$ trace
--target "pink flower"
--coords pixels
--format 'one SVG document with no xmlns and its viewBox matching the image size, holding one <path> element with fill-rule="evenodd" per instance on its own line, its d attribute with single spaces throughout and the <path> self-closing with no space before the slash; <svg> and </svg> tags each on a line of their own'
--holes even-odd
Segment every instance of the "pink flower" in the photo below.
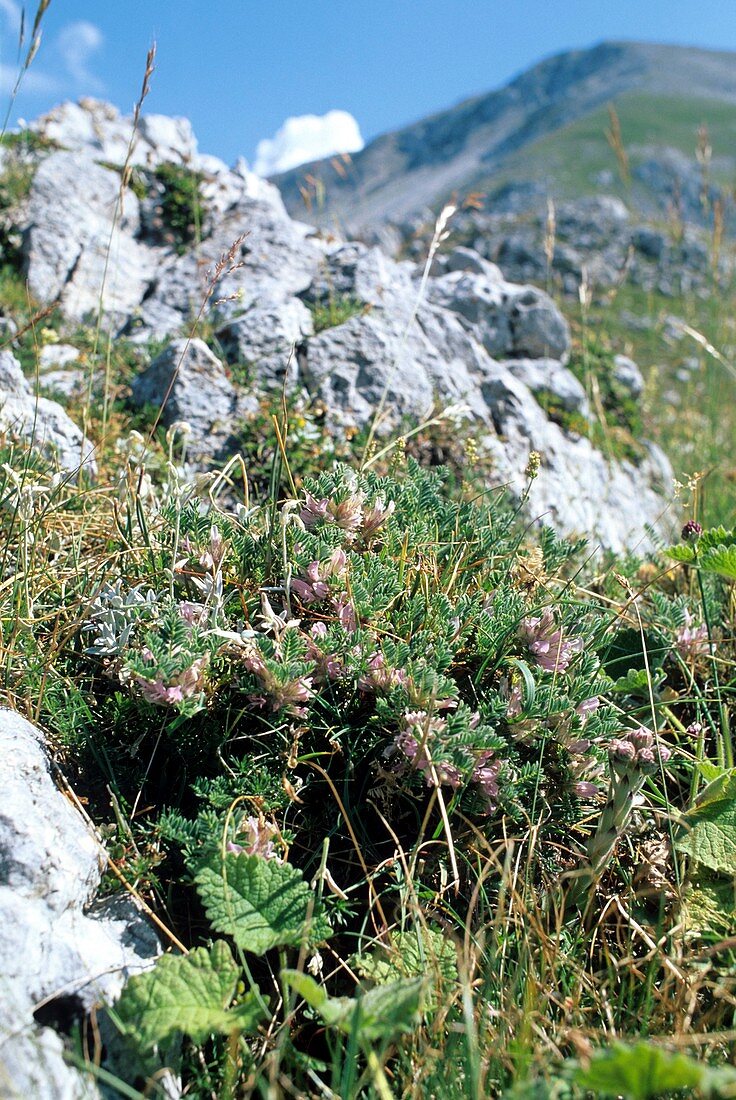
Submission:
<svg viewBox="0 0 736 1100">
<path fill-rule="evenodd" d="M 347 566 L 347 556 L 341 549 L 335 549 L 328 560 L 322 562 L 314 561 L 307 566 L 305 573 L 306 580 L 298 578 L 292 579 L 291 584 L 292 589 L 303 603 L 308 604 L 324 600 L 330 593 L 329 579 L 333 577 L 340 578 L 345 574 Z"/>
<path fill-rule="evenodd" d="M 199 563 L 206 569 L 212 572 L 216 572 L 225 557 L 226 549 L 226 545 L 222 535 L 217 527 L 213 525 L 210 530 L 210 536 L 208 545 L 199 557 Z"/>
<path fill-rule="evenodd" d="M 567 668 L 574 655 L 583 649 L 582 638 L 565 639 L 561 628 L 557 628 L 551 608 L 546 608 L 540 617 L 528 617 L 522 620 L 520 629 L 528 647 L 540 666 L 546 670 L 557 673 L 563 673 Z"/>
<path fill-rule="evenodd" d="M 203 604 L 186 601 L 179 602 L 179 612 L 182 620 L 191 626 L 196 625 L 200 625 L 207 616 L 207 609 Z"/>
<path fill-rule="evenodd" d="M 671 750 L 665 745 L 649 730 L 643 727 L 628 731 L 619 738 L 612 740 L 609 744 L 609 758 L 614 771 L 621 776 L 624 772 L 639 771 L 645 773 L 655 771 L 661 761 L 663 765 L 671 758 Z"/>
<path fill-rule="evenodd" d="M 357 615 L 354 606 L 347 595 L 343 594 L 336 603 L 335 607 L 340 625 L 349 633 L 353 633 L 357 630 L 358 624 Z"/>
<path fill-rule="evenodd" d="M 134 678 L 140 689 L 142 695 L 145 700 L 155 705 L 170 706 L 181 702 L 187 698 L 191 698 L 202 690 L 204 683 L 204 671 L 206 664 L 206 657 L 201 657 L 192 662 L 190 666 L 180 673 L 168 684 L 160 677 L 153 681 L 139 675 Z"/>
<path fill-rule="evenodd" d="M 244 853 L 249 856 L 255 855 L 265 859 L 279 858 L 274 845 L 274 838 L 279 836 L 279 830 L 263 818 L 250 816 L 242 821 L 238 830 L 238 834 L 243 833 L 242 843 L 228 842 L 227 850 L 236 854 Z"/>
<path fill-rule="evenodd" d="M 312 676 L 307 676 L 283 683 L 273 682 L 269 687 L 270 702 L 272 711 L 276 711 L 284 707 L 290 708 L 291 713 L 301 716 L 305 713 L 304 708 L 295 705 L 308 702 L 313 696 L 312 684 L 313 680 Z"/>
<path fill-rule="evenodd" d="M 599 787 L 594 783 L 587 781 L 578 781 L 573 784 L 573 791 L 578 798 L 588 800 L 597 798 L 599 794 Z"/>
<path fill-rule="evenodd" d="M 349 536 L 353 537 L 361 525 L 363 517 L 362 509 L 363 499 L 361 492 L 338 503 L 330 502 L 328 506 L 328 522 L 332 522 Z"/>
<path fill-rule="evenodd" d="M 690 612 L 685 610 L 685 623 L 679 627 L 675 635 L 675 646 L 683 660 L 694 660 L 699 657 L 708 655 L 711 651 L 706 623 L 692 627 L 693 617 Z"/>
<path fill-rule="evenodd" d="M 310 493 L 305 491 L 305 504 L 300 513 L 300 519 L 304 523 L 305 527 L 310 528 L 314 526 L 319 522 L 325 520 L 328 502 L 328 497 L 318 501 Z"/>
<path fill-rule="evenodd" d="M 599 708 L 600 702 L 598 697 L 591 697 L 581 702 L 576 708 L 576 712 L 584 721 L 590 714 L 595 712 Z"/>
<path fill-rule="evenodd" d="M 383 654 L 378 652 L 369 661 L 366 673 L 359 679 L 358 684 L 359 689 L 365 691 L 385 691 L 399 684 L 406 683 L 408 678 L 406 671 L 402 669 L 392 669 L 387 666 Z"/>
<path fill-rule="evenodd" d="M 508 682 L 504 681 L 502 685 L 508 700 L 507 705 L 507 718 L 513 718 L 517 717 L 522 713 L 523 705 L 522 690 L 519 682 L 514 683 L 509 689 Z"/>
<path fill-rule="evenodd" d="M 405 711 L 404 718 L 404 727 L 394 739 L 394 748 L 400 750 L 414 769 L 422 773 L 428 786 L 434 786 L 436 782 L 456 788 L 462 783 L 462 774 L 456 766 L 446 761 L 431 760 L 426 747 L 436 733 L 441 733 L 446 727 L 446 720 L 441 718 L 429 718 L 427 711 Z M 391 750 L 386 750 L 389 755 Z"/>
<path fill-rule="evenodd" d="M 500 761 L 493 759 L 494 754 L 492 750 L 486 750 L 478 756 L 471 778 L 473 782 L 477 783 L 481 790 L 488 800 L 488 811 L 490 812 L 496 805 L 499 793 L 498 776 L 500 769 Z"/>
<path fill-rule="evenodd" d="M 372 538 L 395 510 L 395 501 L 390 501 L 387 505 L 380 499 L 374 502 L 369 510 L 364 513 L 362 523 L 362 532 L 363 536 L 366 541 Z"/>
</svg>

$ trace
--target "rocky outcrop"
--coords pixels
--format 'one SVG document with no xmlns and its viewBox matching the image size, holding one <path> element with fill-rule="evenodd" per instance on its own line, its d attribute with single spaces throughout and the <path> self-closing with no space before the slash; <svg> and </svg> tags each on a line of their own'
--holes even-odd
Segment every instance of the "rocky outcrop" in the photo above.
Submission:
<svg viewBox="0 0 736 1100">
<path fill-rule="evenodd" d="M 25 227 L 28 286 L 32 295 L 41 302 L 58 301 L 65 314 L 73 320 L 81 320 L 102 307 L 109 314 L 122 320 L 138 305 L 155 271 L 155 257 L 135 238 L 140 226 L 139 204 L 135 195 L 127 192 L 122 203 L 120 174 L 93 162 L 87 163 L 81 171 L 80 158 L 75 152 L 55 152 L 42 161 L 34 177 L 27 206 Z"/>
<path fill-rule="evenodd" d="M 150 967 L 161 952 L 157 937 L 127 896 L 95 900 L 104 860 L 101 846 L 73 805 L 55 785 L 42 732 L 14 712 L 0 708 L 0 753 L 4 762 L 0 791 L 0 921 L 4 930 L 0 942 L 0 1095 L 9 1099 L 31 1097 L 44 1100 L 92 1100 L 100 1095 L 94 1080 L 64 1060 L 65 1036 L 79 1019 L 95 1005 L 115 1001 L 128 977 Z"/>
<path fill-rule="evenodd" d="M 91 475 L 95 474 L 94 448 L 58 403 L 43 397 L 36 396 L 30 383 L 23 373 L 19 362 L 10 351 L 0 351 L 0 432 L 32 443 L 42 450 L 64 470 L 70 472 L 83 468 Z"/>
<path fill-rule="evenodd" d="M 144 169 L 138 181 L 155 189 L 146 195 L 120 194 L 120 175 L 106 160 L 122 160 L 123 130 L 132 124 L 94 101 L 52 112 L 38 127 L 60 146 L 42 158 L 27 202 L 16 212 L 31 288 L 42 302 L 58 301 L 69 319 L 96 318 L 101 307 L 103 326 L 141 344 L 168 339 L 170 346 L 132 383 L 137 404 L 163 405 L 162 423 L 185 420 L 193 431 L 187 453 L 196 461 L 222 457 L 257 389 L 296 385 L 323 401 L 335 427 L 366 424 L 380 410 L 380 431 L 396 430 L 403 418 L 420 418 L 443 406 L 461 407 L 477 422 L 477 436 L 496 457 L 498 477 L 519 492 L 531 448 L 544 455 L 530 506 L 564 532 L 588 534 L 617 550 L 637 540 L 643 522 L 658 524 L 664 506 L 660 493 L 669 476 L 666 460 L 655 450 L 636 467 L 605 459 L 579 431 L 591 413 L 580 384 L 566 368 L 571 342 L 569 326 L 550 295 L 526 282 L 516 284 L 487 256 L 462 243 L 437 258 L 428 281 L 422 278 L 423 262 L 395 261 L 378 248 L 322 235 L 289 217 L 275 188 L 250 174 L 241 162 L 230 170 L 214 158 L 200 157 L 190 131 L 177 120 L 143 120 L 139 164 L 156 165 L 170 159 L 199 173 L 201 240 L 176 248 L 150 226 L 149 207 L 160 199 L 157 181 Z M 592 240 L 606 217 L 619 223 L 627 214 L 614 204 L 588 212 L 586 233 Z M 225 363 L 194 337 L 202 320 L 216 338 Z M 546 415 L 550 404 L 577 418 L 575 431 Z"/>
<path fill-rule="evenodd" d="M 451 222 L 451 239 L 456 246 L 435 261 L 436 274 L 458 271 L 458 263 L 469 271 L 467 255 L 477 254 L 485 263 L 498 265 L 506 280 L 551 285 L 566 294 L 577 297 L 582 284 L 594 291 L 614 287 L 624 280 L 667 296 L 702 292 L 712 281 L 714 258 L 707 231 L 690 222 L 665 228 L 636 219 L 619 197 L 606 194 L 558 203 L 553 208 L 551 221 L 546 192 L 541 191 L 530 199 L 522 189 L 522 198 L 507 193 L 504 202 L 490 196 L 484 210 L 466 209 L 458 211 Z M 396 226 L 397 250 L 418 260 L 425 254 L 433 230 L 434 218 L 428 211 Z M 730 277 L 729 261 L 723 256 L 719 261 L 724 276 Z M 673 205 L 679 192 L 677 183 L 673 180 L 671 199 Z"/>
</svg>

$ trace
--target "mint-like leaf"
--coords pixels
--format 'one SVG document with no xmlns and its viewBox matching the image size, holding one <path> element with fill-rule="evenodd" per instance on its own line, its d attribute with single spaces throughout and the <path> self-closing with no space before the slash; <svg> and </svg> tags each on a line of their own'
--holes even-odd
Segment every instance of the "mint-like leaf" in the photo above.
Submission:
<svg viewBox="0 0 736 1100">
<path fill-rule="evenodd" d="M 248 994 L 235 1008 L 229 1008 L 237 987 L 240 969 L 233 958 L 229 946 L 223 941 L 217 941 L 211 949 L 197 948 L 186 956 L 165 955 L 159 958 L 153 969 L 129 979 L 113 1012 L 127 1033 L 142 1047 L 149 1048 L 164 1041 L 176 1032 L 184 1033 L 197 1043 L 201 1043 L 214 1033 L 230 1034 L 235 1031 L 252 1031 L 261 1017 L 261 1010 L 254 994 Z"/>
<path fill-rule="evenodd" d="M 331 931 L 325 916 L 318 911 L 317 900 L 298 869 L 272 859 L 268 860 L 254 855 L 227 853 L 224 858 L 216 851 L 205 860 L 195 877 L 199 893 L 212 926 L 219 932 L 230 935 L 241 949 L 260 956 L 275 946 L 299 946 L 303 941 L 318 942 L 327 938 Z"/>
</svg>

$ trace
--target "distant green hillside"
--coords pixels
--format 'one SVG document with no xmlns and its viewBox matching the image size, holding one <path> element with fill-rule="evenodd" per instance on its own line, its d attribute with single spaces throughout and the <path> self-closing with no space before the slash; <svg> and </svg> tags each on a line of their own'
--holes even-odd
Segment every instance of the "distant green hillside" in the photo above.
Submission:
<svg viewBox="0 0 736 1100">
<path fill-rule="evenodd" d="M 613 172 L 613 181 L 605 190 L 644 202 L 651 197 L 649 189 L 636 179 L 635 168 L 665 149 L 673 149 L 696 161 L 700 128 L 705 125 L 713 156 L 709 173 L 712 182 L 728 187 L 736 183 L 736 106 L 708 99 L 627 93 L 613 102 L 620 127 L 623 145 L 632 173 L 631 184 L 625 182 L 613 149 L 606 136 L 612 127 L 608 107 L 602 107 L 519 150 L 508 158 L 499 172 L 480 176 L 471 182 L 480 189 L 495 189 L 522 179 L 542 182 L 556 198 L 575 198 L 599 189 L 602 173 Z"/>
</svg>

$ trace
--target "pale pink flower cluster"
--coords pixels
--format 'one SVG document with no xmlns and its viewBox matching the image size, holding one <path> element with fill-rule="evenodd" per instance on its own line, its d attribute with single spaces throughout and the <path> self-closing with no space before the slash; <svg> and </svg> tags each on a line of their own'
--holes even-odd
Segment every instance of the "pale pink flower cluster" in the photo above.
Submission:
<svg viewBox="0 0 736 1100">
<path fill-rule="evenodd" d="M 262 817 L 249 816 L 241 822 L 237 834 L 242 843 L 228 842 L 227 850 L 235 854 L 244 853 L 249 856 L 258 856 L 265 859 L 279 859 L 273 840 L 279 836 L 279 830 Z"/>
<path fill-rule="evenodd" d="M 479 755 L 476 761 L 470 781 L 477 783 L 482 793 L 487 800 L 487 811 L 491 812 L 497 806 L 499 791 L 498 778 L 502 762 L 494 758 L 493 750 L 486 750 Z"/>
<path fill-rule="evenodd" d="M 513 718 L 517 717 L 522 713 L 523 703 L 521 684 L 517 681 L 509 687 L 507 681 L 503 686 L 505 689 L 505 693 L 507 700 L 507 718 Z"/>
<path fill-rule="evenodd" d="M 330 596 L 329 580 L 333 578 L 340 579 L 345 575 L 347 567 L 347 558 L 345 552 L 340 549 L 335 549 L 329 559 L 323 562 L 313 561 L 307 566 L 304 579 L 294 578 L 291 582 L 291 589 L 295 591 L 302 603 L 307 604 L 320 601 Z"/>
<path fill-rule="evenodd" d="M 707 656 L 711 651 L 708 636 L 707 626 L 703 623 L 697 626 L 693 626 L 693 615 L 686 609 L 685 614 L 685 622 L 678 629 L 675 635 L 675 646 L 683 660 L 694 660 L 702 656 Z"/>
<path fill-rule="evenodd" d="M 358 681 L 359 690 L 372 692 L 389 690 L 393 687 L 402 684 L 407 684 L 408 676 L 404 669 L 392 669 L 387 665 L 384 655 L 379 652 L 370 657 L 366 672 Z"/>
<path fill-rule="evenodd" d="M 644 727 L 640 727 L 635 730 L 628 731 L 619 738 L 612 740 L 608 745 L 610 763 L 617 774 L 627 771 L 650 772 L 656 770 L 660 762 L 664 764 L 670 759 L 671 750 L 665 745 L 649 730 Z"/>
<path fill-rule="evenodd" d="M 319 523 L 332 524 L 343 530 L 349 539 L 353 539 L 360 533 L 366 541 L 371 539 L 394 511 L 395 505 L 393 501 L 387 504 L 379 499 L 368 509 L 364 511 L 364 495 L 361 491 L 338 502 L 327 498 L 317 499 L 308 492 L 305 492 L 305 503 L 300 512 L 300 519 L 309 530 Z"/>
<path fill-rule="evenodd" d="M 251 643 L 249 647 L 242 649 L 241 660 L 246 669 L 258 677 L 265 694 L 261 695 L 252 694 L 249 698 L 254 705 L 264 706 L 269 702 L 272 712 L 287 707 L 290 713 L 301 718 L 307 712 L 302 704 L 307 703 L 313 696 L 313 676 L 305 676 L 282 682 L 269 667 L 255 644 Z"/>
<path fill-rule="evenodd" d="M 358 619 L 354 605 L 346 592 L 331 596 L 330 579 L 343 580 L 347 571 L 347 557 L 343 550 L 335 549 L 328 560 L 322 562 L 314 561 L 308 565 L 303 578 L 292 579 L 291 588 L 303 603 L 308 604 L 329 599 L 341 625 L 347 632 L 354 633 L 358 627 Z"/>
<path fill-rule="evenodd" d="M 134 677 L 144 699 L 153 704 L 164 706 L 172 706 L 196 695 L 203 689 L 207 657 L 200 657 L 172 680 L 167 683 L 160 677 L 152 681 L 140 675 Z M 148 650 L 144 650 L 144 657 L 151 659 L 153 655 Z"/>
<path fill-rule="evenodd" d="M 395 739 L 392 747 L 387 750 L 388 756 L 398 749 L 414 769 L 420 771 L 424 776 L 428 786 L 441 785 L 450 787 L 454 790 L 461 786 L 466 778 L 457 766 L 449 762 L 431 758 L 427 747 L 437 736 L 446 732 L 446 718 L 432 717 L 424 710 L 406 711 L 404 715 L 404 726 Z M 496 806 L 499 792 L 498 779 L 501 766 L 492 750 L 485 750 L 478 754 L 470 776 L 470 782 L 476 783 L 487 802 L 487 812 L 491 812 Z M 477 715 L 474 725 L 480 720 Z"/>
<path fill-rule="evenodd" d="M 546 607 L 541 616 L 524 618 L 521 623 L 520 630 L 530 652 L 544 670 L 559 673 L 565 672 L 574 656 L 583 650 L 583 642 L 581 638 L 565 638 L 562 629 L 556 626 L 552 609 Z"/>
<path fill-rule="evenodd" d="M 204 604 L 187 601 L 180 601 L 179 606 L 179 612 L 182 620 L 190 626 L 201 626 L 205 624 L 208 618 L 208 609 Z"/>
<path fill-rule="evenodd" d="M 316 643 L 327 635 L 327 625 L 323 622 L 318 622 L 313 624 L 310 630 L 310 639 L 307 644 L 307 658 L 314 662 L 314 679 L 318 681 L 337 680 L 343 675 L 344 667 L 342 658 L 336 654 L 325 653 Z"/>
<path fill-rule="evenodd" d="M 599 708 L 600 702 L 598 697 L 590 697 L 577 705 L 576 710 L 577 715 L 581 717 L 583 725 L 590 714 L 594 713 Z"/>
<path fill-rule="evenodd" d="M 213 524 L 210 529 L 209 541 L 208 544 L 199 556 L 199 564 L 208 571 L 214 573 L 219 569 L 225 556 L 227 547 L 224 539 L 218 528 Z"/>
</svg>

